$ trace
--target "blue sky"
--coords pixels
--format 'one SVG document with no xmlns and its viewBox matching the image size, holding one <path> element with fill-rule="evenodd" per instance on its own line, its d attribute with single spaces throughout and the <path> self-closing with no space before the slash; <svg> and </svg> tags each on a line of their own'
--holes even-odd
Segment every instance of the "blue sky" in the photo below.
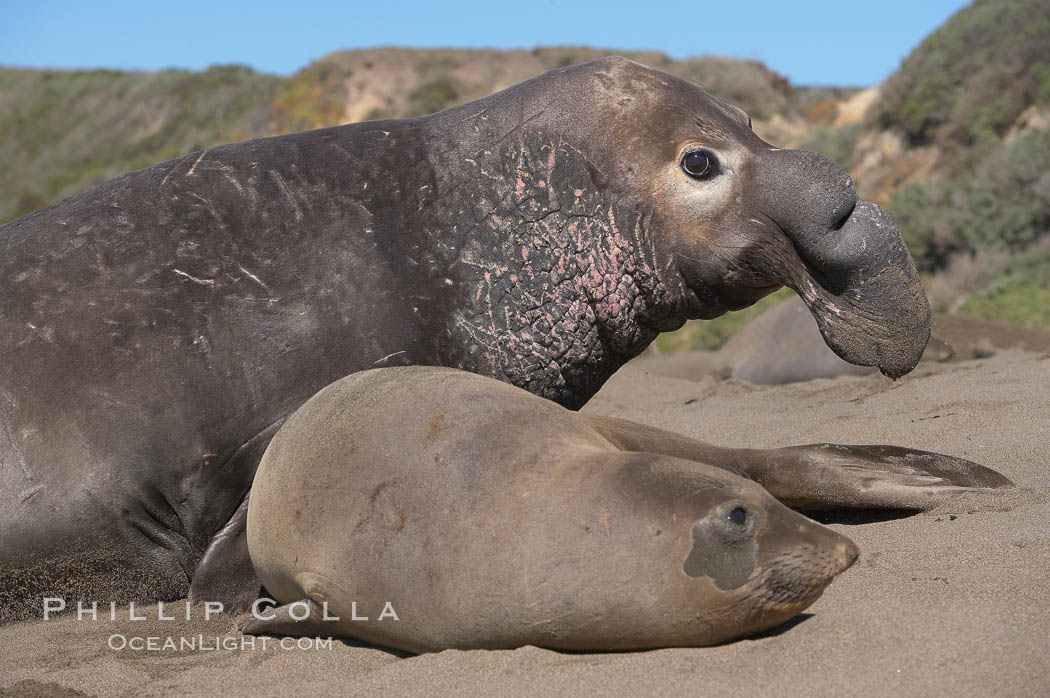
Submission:
<svg viewBox="0 0 1050 698">
<path fill-rule="evenodd" d="M 713 54 L 760 60 L 796 84 L 869 85 L 884 80 L 922 39 L 967 2 L 959 0 L 921 0 L 770 2 L 730 0 L 685 2 L 530 0 L 510 2 L 453 2 L 406 0 L 336 1 L 244 0 L 111 1 L 0 0 L 0 66 L 155 70 L 167 67 L 202 69 L 212 64 L 241 63 L 267 73 L 289 74 L 333 50 L 381 46 L 530 48 L 537 46 L 580 44 L 604 48 L 661 50 L 677 58 Z"/>
</svg>

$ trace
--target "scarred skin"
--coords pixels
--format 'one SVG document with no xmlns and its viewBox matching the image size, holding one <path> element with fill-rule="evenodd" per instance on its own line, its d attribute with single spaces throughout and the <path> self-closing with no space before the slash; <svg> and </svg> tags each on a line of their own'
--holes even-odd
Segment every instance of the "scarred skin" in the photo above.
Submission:
<svg viewBox="0 0 1050 698">
<path fill-rule="evenodd" d="M 668 272 L 669 257 L 661 259 L 652 238 L 635 213 L 608 203 L 594 184 L 584 154 L 542 131 L 529 141 L 502 147 L 502 151 L 482 150 L 479 158 L 464 158 L 480 179 L 499 177 L 495 193 L 464 193 L 467 202 L 456 218 L 469 220 L 456 262 L 460 290 L 450 324 L 453 352 L 444 360 L 447 364 L 500 378 L 571 407 L 580 407 L 625 360 L 639 353 L 659 331 L 680 325 L 685 299 L 680 276 Z M 453 240 L 460 226 L 453 224 Z"/>
<path fill-rule="evenodd" d="M 748 305 L 784 283 L 799 291 L 831 346 L 844 358 L 899 376 L 915 366 L 929 335 L 929 310 L 912 263 L 890 219 L 857 197 L 848 176 L 820 155 L 774 149 L 749 131 L 747 116 L 684 80 L 614 57 L 548 73 L 490 97 L 427 117 L 344 126 L 212 148 L 119 177 L 0 228 L 0 614 L 7 619 L 39 611 L 41 596 L 113 600 L 178 598 L 190 589 L 195 598 L 244 599 L 255 593 L 242 537 L 246 496 L 263 449 L 286 417 L 320 388 L 356 370 L 405 364 L 446 365 L 498 378 L 575 409 L 659 332 Z M 703 146 L 718 156 L 717 174 L 693 180 L 679 165 L 683 152 Z"/>
</svg>

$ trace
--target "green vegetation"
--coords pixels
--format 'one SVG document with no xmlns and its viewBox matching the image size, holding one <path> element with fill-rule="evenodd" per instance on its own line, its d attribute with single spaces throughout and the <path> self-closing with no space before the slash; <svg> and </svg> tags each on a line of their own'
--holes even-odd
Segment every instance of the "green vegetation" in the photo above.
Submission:
<svg viewBox="0 0 1050 698">
<path fill-rule="evenodd" d="M 460 89 L 454 78 L 446 72 L 438 72 L 429 76 L 408 95 L 409 106 L 408 113 L 404 116 L 417 116 L 437 112 L 454 105 L 459 101 Z"/>
<path fill-rule="evenodd" d="M 573 51 L 567 51 L 559 57 L 553 66 L 556 68 L 561 68 L 570 66 L 580 62 L 577 58 L 577 54 Z"/>
<path fill-rule="evenodd" d="M 978 145 L 991 142 L 1002 135 L 1028 105 L 1046 101 L 1050 93 L 1050 4 L 1044 0 L 977 0 L 957 13 L 920 45 L 885 84 L 882 103 L 877 110 L 876 119 L 879 127 L 899 130 L 914 144 L 954 142 L 963 145 Z"/>
<path fill-rule="evenodd" d="M 803 114 L 807 122 L 815 124 L 830 124 L 838 114 L 838 104 L 860 92 L 860 88 L 848 87 L 808 86 L 791 86 L 792 102 Z"/>
<path fill-rule="evenodd" d="M 263 134 L 268 104 L 279 78 L 262 75 L 242 66 L 218 66 L 199 73 L 170 70 L 157 73 L 123 73 L 111 71 L 52 71 L 0 70 L 0 133 L 6 134 L 0 144 L 0 224 L 108 178 L 202 148 Z"/>
<path fill-rule="evenodd" d="M 345 108 L 345 89 L 341 75 L 335 66 L 322 60 L 312 64 L 295 75 L 281 83 L 272 100 L 272 128 L 278 133 L 288 133 L 335 125 L 339 123 Z"/>
<path fill-rule="evenodd" d="M 401 116 L 416 116 L 434 113 L 455 105 L 463 100 L 465 90 L 454 74 L 460 63 L 453 57 L 440 55 L 428 60 L 418 61 L 415 65 L 415 71 L 420 78 L 418 85 L 409 93 L 407 112 Z"/>
<path fill-rule="evenodd" d="M 944 181 L 923 184 L 912 183 L 897 193 L 886 206 L 887 211 L 896 218 L 919 269 L 930 271 L 942 268 L 954 252 L 993 249 L 1019 252 L 1050 231 L 1050 129 L 1028 131 L 1008 148 L 1001 148 L 988 155 L 978 166 Z"/>
<path fill-rule="evenodd" d="M 961 305 L 959 311 L 965 314 L 1033 327 L 1050 328 L 1050 249 L 1044 246 L 1014 260 L 1005 271 L 986 286 L 973 294 Z"/>
<path fill-rule="evenodd" d="M 756 97 L 775 111 L 797 109 L 813 127 L 803 147 L 826 155 L 849 170 L 855 165 L 855 149 L 860 138 L 875 128 L 899 132 L 910 146 L 936 145 L 942 154 L 933 177 L 912 182 L 900 189 L 884 207 L 895 217 L 919 268 L 929 275 L 945 274 L 952 259 L 986 259 L 992 254 L 1005 261 L 1005 270 L 988 282 L 986 274 L 973 274 L 952 305 L 959 312 L 1050 328 L 1050 270 L 1045 243 L 1050 229 L 1050 129 L 1031 129 L 1006 138 L 1022 113 L 1033 105 L 1050 107 L 1050 6 L 1045 0 L 975 0 L 926 39 L 883 86 L 881 100 L 866 123 L 833 128 L 836 101 L 818 91 L 796 89 L 777 95 L 774 81 L 758 86 L 743 80 L 744 92 L 717 83 L 710 85 L 715 93 L 740 104 Z M 692 324 L 657 339 L 658 349 L 718 348 L 733 331 L 765 308 L 764 304 L 708 322 Z"/>
<path fill-rule="evenodd" d="M 436 112 L 552 68 L 593 59 L 616 52 L 575 46 L 514 52 L 380 49 L 336 53 L 317 61 L 288 79 L 258 74 L 243 66 L 217 66 L 198 73 L 176 70 L 156 72 L 0 70 L 0 163 L 0 224 L 109 178 L 196 150 L 227 142 L 339 124 L 346 114 L 351 84 L 375 104 L 357 118 L 394 118 Z M 714 58 L 678 62 L 655 52 L 636 52 L 627 56 L 706 84 L 718 96 L 737 104 L 757 117 L 774 114 L 798 115 L 792 99 L 809 91 L 794 92 L 785 79 L 757 63 Z"/>
<path fill-rule="evenodd" d="M 717 350 L 738 330 L 758 315 L 777 303 L 794 294 L 790 289 L 782 288 L 749 307 L 709 320 L 690 321 L 679 330 L 659 335 L 654 343 L 657 350 L 663 353 L 692 349 Z"/>
<path fill-rule="evenodd" d="M 941 153 L 933 176 L 901 187 L 884 207 L 897 221 L 918 267 L 956 295 L 940 299 L 958 312 L 1048 328 L 1050 272 L 1045 245 L 1050 228 L 1050 129 L 1034 127 L 1050 105 L 1050 5 L 1043 0 L 975 0 L 927 38 L 883 86 L 883 97 L 869 126 L 894 129 L 913 145 L 933 145 Z M 1006 268 L 990 281 L 986 279 L 1003 263 Z M 998 260 L 993 267 L 980 270 L 991 259 Z"/>
<path fill-rule="evenodd" d="M 775 73 L 760 63 L 713 57 L 686 60 L 665 69 L 702 84 L 706 89 L 719 98 L 743 109 L 754 119 L 770 119 L 774 114 L 795 115 L 797 111 L 792 103 L 793 91 L 786 78 Z"/>
<path fill-rule="evenodd" d="M 836 128 L 828 126 L 818 126 L 807 141 L 802 145 L 802 149 L 809 150 L 820 153 L 831 159 L 844 169 L 848 170 L 852 168 L 854 163 L 854 153 L 857 142 L 865 132 L 864 126 L 858 123 Z"/>
</svg>

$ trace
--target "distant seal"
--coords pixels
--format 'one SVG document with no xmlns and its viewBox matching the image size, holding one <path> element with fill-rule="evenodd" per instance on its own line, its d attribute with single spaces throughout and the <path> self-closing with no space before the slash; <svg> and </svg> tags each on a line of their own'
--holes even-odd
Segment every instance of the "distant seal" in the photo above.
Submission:
<svg viewBox="0 0 1050 698">
<path fill-rule="evenodd" d="M 716 351 L 685 349 L 664 353 L 649 351 L 634 362 L 638 368 L 648 373 L 698 382 L 707 375 L 722 379 L 732 378 L 762 385 L 776 385 L 844 375 L 869 375 L 877 372 L 876 368 L 855 365 L 842 360 L 824 343 L 810 313 L 801 299 L 795 295 L 777 303 L 749 321 L 738 330 Z M 948 361 L 956 356 L 953 345 L 941 337 L 931 336 L 922 357 L 923 361 Z"/>
<path fill-rule="evenodd" d="M 845 358 L 897 377 L 915 366 L 929 335 L 929 309 L 918 277 L 894 224 L 874 205 L 858 200 L 848 175 L 819 154 L 775 149 L 751 132 L 747 115 L 688 82 L 618 57 L 551 72 L 478 101 L 425 117 L 355 124 L 211 148 L 116 178 L 0 227 L 0 620 L 39 612 L 43 595 L 112 601 L 181 597 L 242 602 L 257 593 L 243 537 L 247 493 L 265 445 L 291 412 L 322 387 L 357 370 L 396 365 L 443 365 L 494 377 L 574 408 L 583 404 L 619 366 L 638 353 L 661 331 L 748 305 L 783 284 L 805 299 L 829 345 Z"/>
<path fill-rule="evenodd" d="M 858 549 L 849 539 L 785 507 L 755 483 L 715 464 L 623 448 L 615 441 L 616 423 L 574 412 L 500 381 L 446 368 L 402 367 L 356 373 L 320 391 L 291 417 L 273 439 L 259 466 L 248 507 L 247 539 L 253 565 L 268 592 L 282 606 L 241 617 L 244 632 L 314 636 L 347 636 L 412 652 L 533 645 L 572 650 L 619 650 L 715 644 L 779 625 L 811 604 L 831 581 L 857 558 Z"/>
<path fill-rule="evenodd" d="M 822 340 L 812 316 L 800 298 L 794 297 L 782 301 L 753 319 L 732 336 L 718 352 L 715 371 L 721 375 L 764 385 L 774 385 L 847 375 L 866 375 L 875 373 L 876 369 L 848 363 L 832 352 Z M 923 354 L 923 360 L 945 361 L 954 357 L 955 353 L 951 345 L 941 338 L 932 336 Z"/>
</svg>

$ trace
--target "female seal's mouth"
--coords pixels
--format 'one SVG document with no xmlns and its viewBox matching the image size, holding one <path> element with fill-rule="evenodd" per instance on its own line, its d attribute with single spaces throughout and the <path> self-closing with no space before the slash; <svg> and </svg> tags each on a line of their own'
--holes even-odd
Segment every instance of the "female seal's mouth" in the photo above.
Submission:
<svg viewBox="0 0 1050 698">
<path fill-rule="evenodd" d="M 807 606 L 821 596 L 831 580 L 826 582 L 814 584 L 804 584 L 776 581 L 763 587 L 762 596 L 767 607 L 772 606 L 795 606 L 800 605 Z"/>
<path fill-rule="evenodd" d="M 767 568 L 755 590 L 756 595 L 760 597 L 765 610 L 801 610 L 817 600 L 836 576 L 852 565 L 857 556 L 855 552 L 851 555 L 846 546 L 838 546 L 834 551 L 806 546 L 777 556 L 766 562 Z"/>
</svg>

